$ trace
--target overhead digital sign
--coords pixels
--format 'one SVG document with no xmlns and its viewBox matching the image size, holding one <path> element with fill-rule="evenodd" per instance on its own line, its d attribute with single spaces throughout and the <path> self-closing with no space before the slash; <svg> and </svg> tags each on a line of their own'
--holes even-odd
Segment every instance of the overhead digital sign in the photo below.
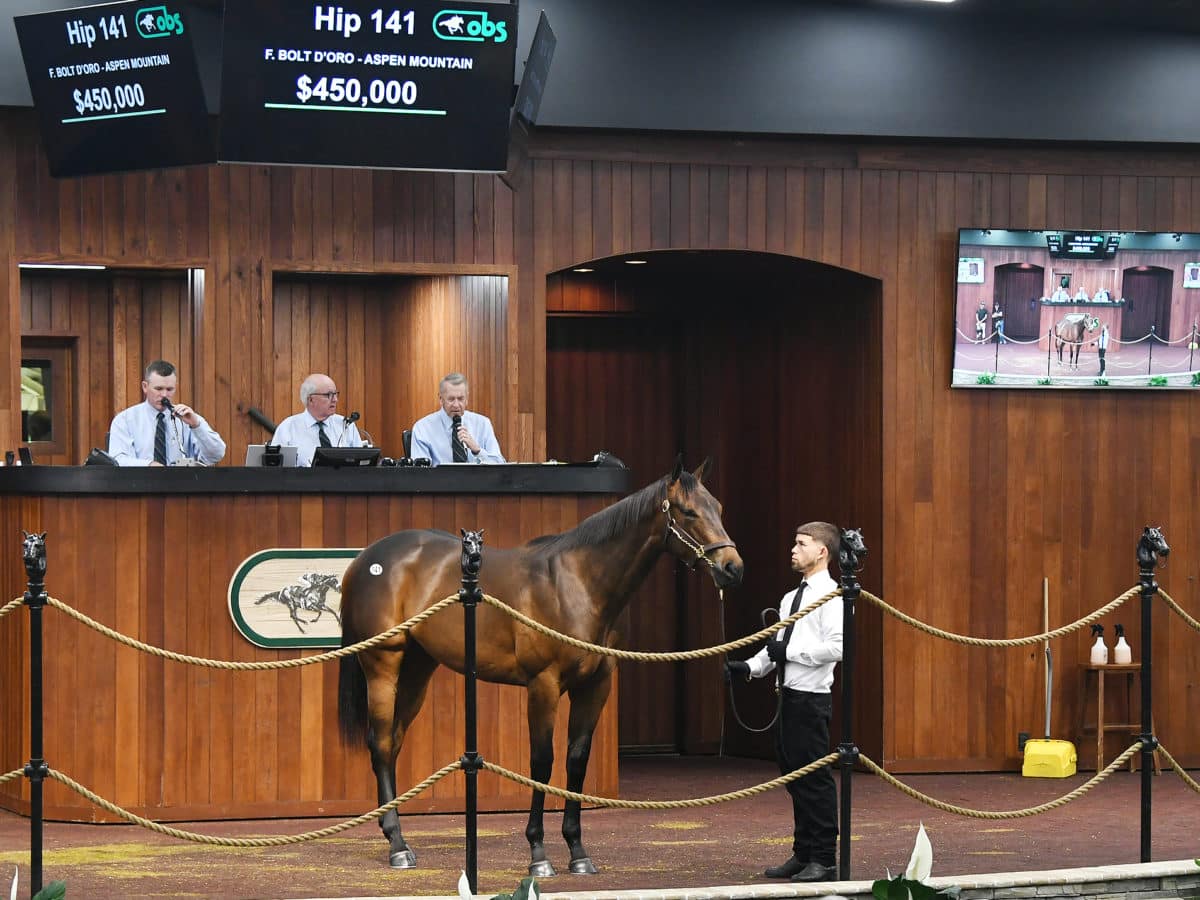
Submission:
<svg viewBox="0 0 1200 900">
<path fill-rule="evenodd" d="M 1053 258 L 1070 258 L 1101 259 L 1114 257 L 1120 245 L 1120 237 L 1119 233 L 1101 232 L 1064 232 L 1060 233 L 1048 233 L 1046 239 L 1049 255 Z"/>
<path fill-rule="evenodd" d="M 225 6 L 219 156 L 222 161 L 436 170 L 505 171 L 516 42 L 516 7 L 509 4 L 426 0 L 393 7 L 372 3 L 315 4 L 281 0 L 238 0 Z"/>
<path fill-rule="evenodd" d="M 191 40 L 187 8 L 176 2 L 129 1 L 15 17 L 14 21 L 52 175 L 59 176 L 112 172 L 214 162 L 215 149 Z"/>
</svg>

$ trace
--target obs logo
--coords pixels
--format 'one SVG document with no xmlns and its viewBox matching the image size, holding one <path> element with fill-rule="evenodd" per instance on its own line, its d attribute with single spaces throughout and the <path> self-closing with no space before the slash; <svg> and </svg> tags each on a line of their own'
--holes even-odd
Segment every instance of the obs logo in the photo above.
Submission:
<svg viewBox="0 0 1200 900">
<path fill-rule="evenodd" d="M 496 43 L 504 43 L 507 39 L 507 25 L 504 21 L 496 22 L 491 20 L 486 11 L 442 10 L 435 15 L 433 22 L 433 32 L 439 39 L 451 41 L 461 41 L 482 42 L 490 39 Z"/>
<path fill-rule="evenodd" d="M 180 13 L 169 13 L 164 5 L 139 10 L 135 17 L 137 30 L 142 38 L 155 38 L 183 34 L 184 28 Z"/>
</svg>

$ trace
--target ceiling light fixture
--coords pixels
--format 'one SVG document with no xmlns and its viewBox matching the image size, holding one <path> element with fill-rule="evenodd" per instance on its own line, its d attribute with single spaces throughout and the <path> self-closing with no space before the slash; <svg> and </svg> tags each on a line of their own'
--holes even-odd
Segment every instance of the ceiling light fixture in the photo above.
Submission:
<svg viewBox="0 0 1200 900">
<path fill-rule="evenodd" d="M 647 264 L 648 261 L 644 259 L 624 259 L 625 264 L 632 265 L 642 265 Z"/>
<path fill-rule="evenodd" d="M 19 263 L 19 269 L 46 269 L 69 270 L 106 270 L 106 265 L 91 264 L 40 263 L 39 263 Z"/>
<path fill-rule="evenodd" d="M 577 267 L 572 269 L 572 272 L 579 273 L 589 273 L 594 272 L 594 269 L 589 267 Z"/>
</svg>

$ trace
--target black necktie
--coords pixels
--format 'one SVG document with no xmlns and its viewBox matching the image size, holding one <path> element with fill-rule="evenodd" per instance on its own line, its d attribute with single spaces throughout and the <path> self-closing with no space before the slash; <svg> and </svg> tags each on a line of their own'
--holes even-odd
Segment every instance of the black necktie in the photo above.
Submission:
<svg viewBox="0 0 1200 900">
<path fill-rule="evenodd" d="M 451 443 L 454 462 L 467 462 L 467 453 L 464 445 L 457 434 L 457 430 L 452 424 L 451 431 Z"/>
<path fill-rule="evenodd" d="M 801 599 L 807 586 L 807 582 L 802 582 L 795 594 L 792 600 L 788 614 L 785 618 L 792 616 L 801 609 Z M 789 644 L 791 638 L 799 619 L 787 625 L 781 640 L 785 647 Z"/>
<path fill-rule="evenodd" d="M 167 465 L 165 415 L 161 411 L 157 413 L 157 418 L 154 442 L 154 461 L 162 465 Z"/>
<path fill-rule="evenodd" d="M 325 447 L 331 447 L 332 444 L 325 430 L 325 422 L 320 420 L 317 424 L 319 432 L 319 437 L 318 437 L 320 446 Z"/>
</svg>

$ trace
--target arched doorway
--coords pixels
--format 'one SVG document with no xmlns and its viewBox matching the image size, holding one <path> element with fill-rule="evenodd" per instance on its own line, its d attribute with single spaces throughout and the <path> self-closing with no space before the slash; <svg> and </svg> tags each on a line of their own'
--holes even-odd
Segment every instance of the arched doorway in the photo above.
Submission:
<svg viewBox="0 0 1200 900">
<path fill-rule="evenodd" d="M 1004 315 L 1006 336 L 1020 340 L 1032 340 L 1040 336 L 1040 308 L 1038 301 L 1044 291 L 1044 268 L 1030 263 L 1010 263 L 996 266 L 994 272 L 995 281 L 993 303 L 999 303 Z"/>
<path fill-rule="evenodd" d="M 866 276 L 792 257 L 737 251 L 661 251 L 599 260 L 550 275 L 547 284 L 547 453 L 552 459 L 584 459 L 605 448 L 630 465 L 636 487 L 663 475 L 679 451 L 692 469 L 708 454 L 718 461 L 710 485 L 725 505 L 725 521 L 747 564 L 746 584 L 721 605 L 707 577 L 660 563 L 627 611 L 626 645 L 651 651 L 709 646 L 762 627 L 758 612 L 795 585 L 788 555 L 795 526 L 814 518 L 865 528 L 874 562 L 882 558 L 882 342 L 881 283 Z M 742 733 L 726 712 L 720 658 L 670 666 L 621 663 L 619 676 L 620 742 L 625 752 L 677 752 L 772 756 L 771 736 Z M 863 606 L 859 614 L 855 739 L 862 748 L 882 747 L 881 623 L 877 610 Z M 774 709 L 774 694 L 762 683 L 739 692 L 739 712 L 764 723 Z M 863 573 L 864 586 L 883 584 L 878 564 Z"/>
<path fill-rule="evenodd" d="M 1152 266 L 1138 266 L 1124 270 L 1121 295 L 1126 302 L 1122 316 L 1120 340 L 1130 341 L 1145 337 L 1153 326 L 1156 336 L 1163 340 L 1170 340 L 1170 314 L 1173 274 L 1171 270 Z"/>
</svg>

